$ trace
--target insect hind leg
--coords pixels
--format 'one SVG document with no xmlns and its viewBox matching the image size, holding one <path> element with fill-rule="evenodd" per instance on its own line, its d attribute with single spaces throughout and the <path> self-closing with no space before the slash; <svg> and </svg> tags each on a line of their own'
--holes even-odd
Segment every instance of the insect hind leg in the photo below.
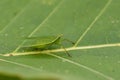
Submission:
<svg viewBox="0 0 120 80">
<path fill-rule="evenodd" d="M 60 45 L 63 50 L 64 48 L 65 53 L 70 57 L 72 57 L 66 49 L 62 44 L 58 44 Z"/>
</svg>

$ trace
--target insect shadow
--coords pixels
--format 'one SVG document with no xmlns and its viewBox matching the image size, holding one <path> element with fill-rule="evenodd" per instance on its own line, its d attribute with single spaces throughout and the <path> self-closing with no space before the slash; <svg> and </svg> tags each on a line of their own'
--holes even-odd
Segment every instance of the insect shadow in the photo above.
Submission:
<svg viewBox="0 0 120 80">
<path fill-rule="evenodd" d="M 25 49 L 23 50 L 26 51 L 37 51 L 50 50 L 56 48 L 57 46 L 62 48 L 62 50 L 63 48 L 65 52 L 70 58 L 71 56 L 63 45 L 62 42 L 65 41 L 70 42 L 72 44 L 76 44 L 74 42 L 67 39 L 63 39 L 62 36 L 64 35 L 59 35 L 57 36 L 51 36 L 37 37 L 30 37 L 26 38 L 27 40 L 27 44 L 21 48 Z"/>
</svg>

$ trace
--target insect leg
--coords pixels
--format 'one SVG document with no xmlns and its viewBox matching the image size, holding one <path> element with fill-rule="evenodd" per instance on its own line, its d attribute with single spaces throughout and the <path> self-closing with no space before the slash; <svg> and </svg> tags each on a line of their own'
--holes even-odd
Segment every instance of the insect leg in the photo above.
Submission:
<svg viewBox="0 0 120 80">
<path fill-rule="evenodd" d="M 65 48 L 66 47 L 61 46 L 64 50 L 66 54 L 70 57 L 72 57 L 69 53 Z"/>
<path fill-rule="evenodd" d="M 72 41 L 68 39 L 63 39 L 63 41 L 67 41 L 73 44 L 73 45 L 76 44 Z"/>
<path fill-rule="evenodd" d="M 72 57 L 69 53 L 65 48 L 65 47 L 60 44 L 59 44 L 64 50 L 66 54 L 70 57 Z"/>
</svg>

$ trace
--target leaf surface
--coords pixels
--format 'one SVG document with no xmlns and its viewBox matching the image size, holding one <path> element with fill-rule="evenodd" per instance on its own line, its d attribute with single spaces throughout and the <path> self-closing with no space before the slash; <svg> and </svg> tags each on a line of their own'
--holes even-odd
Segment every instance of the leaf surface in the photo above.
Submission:
<svg viewBox="0 0 120 80">
<path fill-rule="evenodd" d="M 14 80 L 117 80 L 120 78 L 119 73 L 120 75 L 120 54 L 119 56 L 120 50 L 120 21 L 119 0 L 103 0 L 99 1 L 93 0 L 55 0 L 0 0 L 0 46 L 0 80 L 4 79 L 7 80 L 9 79 Z M 22 38 L 25 37 L 34 37 L 45 36 L 58 35 L 63 33 L 63 38 L 71 40 L 75 42 L 75 45 L 70 45 L 69 42 L 63 42 L 64 45 L 69 52 L 73 57 L 68 57 L 60 47 L 59 49 L 52 54 L 52 53 L 32 55 L 20 56 L 13 56 L 7 57 L 2 55 L 6 54 L 18 52 L 21 47 L 28 41 Z M 20 52 L 21 54 L 26 52 Z"/>
</svg>

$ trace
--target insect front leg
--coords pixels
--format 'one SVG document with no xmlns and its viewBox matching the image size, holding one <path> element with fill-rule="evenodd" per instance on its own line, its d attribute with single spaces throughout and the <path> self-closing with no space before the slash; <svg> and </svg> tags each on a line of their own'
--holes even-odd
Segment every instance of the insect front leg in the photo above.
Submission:
<svg viewBox="0 0 120 80">
<path fill-rule="evenodd" d="M 63 41 L 65 41 L 69 42 L 74 45 L 76 43 L 68 39 L 63 39 Z"/>
</svg>

